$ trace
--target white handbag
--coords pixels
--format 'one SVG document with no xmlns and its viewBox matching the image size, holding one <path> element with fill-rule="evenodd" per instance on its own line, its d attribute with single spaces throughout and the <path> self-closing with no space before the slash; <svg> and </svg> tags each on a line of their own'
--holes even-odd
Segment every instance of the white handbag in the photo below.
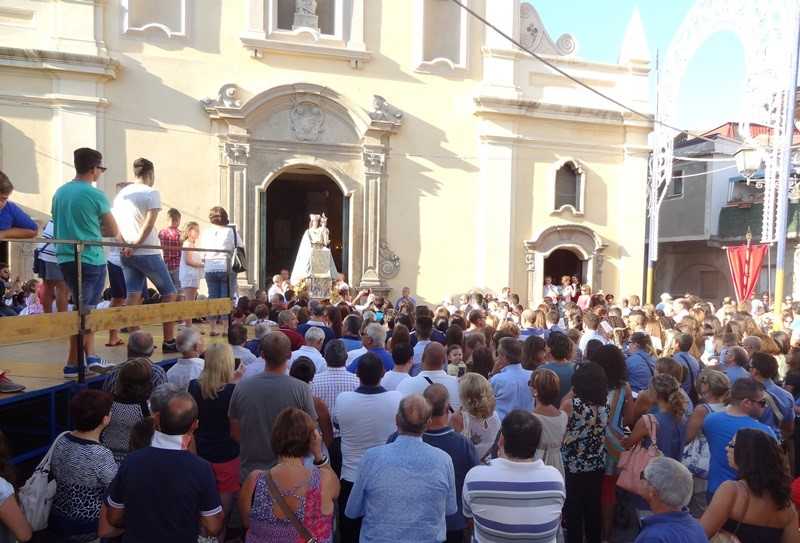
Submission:
<svg viewBox="0 0 800 543">
<path fill-rule="evenodd" d="M 23 512 L 34 532 L 47 528 L 51 507 L 57 488 L 55 479 L 51 479 L 50 471 L 52 454 L 56 444 L 67 432 L 63 432 L 58 436 L 23 487 L 18 491 L 18 498 Z"/>
</svg>

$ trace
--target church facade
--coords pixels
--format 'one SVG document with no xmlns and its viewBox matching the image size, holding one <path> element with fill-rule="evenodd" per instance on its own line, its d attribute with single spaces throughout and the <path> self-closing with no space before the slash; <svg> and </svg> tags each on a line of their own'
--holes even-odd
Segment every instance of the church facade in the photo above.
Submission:
<svg viewBox="0 0 800 543">
<path fill-rule="evenodd" d="M 622 295 L 642 292 L 649 120 L 627 112 L 554 72 L 448 0 L 53 0 L 0 0 L 0 165 L 17 187 L 13 198 L 40 221 L 46 221 L 53 192 L 72 177 L 72 150 L 84 146 L 100 149 L 108 168 L 99 185 L 113 198 L 117 184 L 131 177 L 131 163 L 141 155 L 153 161 L 164 210 L 173 206 L 203 227 L 212 206 L 224 205 L 248 250 L 248 272 L 239 277 L 243 286 L 268 285 L 272 273 L 290 267 L 310 213 L 327 213 L 335 262 L 352 285 L 396 292 L 407 285 L 429 304 L 476 287 L 498 290 L 508 285 L 530 303 L 539 300 L 545 275 L 575 274 L 595 288 Z M 466 5 L 543 58 L 636 110 L 648 113 L 649 57 L 641 22 L 635 13 L 620 43 L 619 62 L 612 64 L 582 60 L 572 35 L 551 38 L 532 4 L 515 0 L 463 0 Z M 31 248 L 12 244 L 8 258 L 27 271 Z"/>
</svg>

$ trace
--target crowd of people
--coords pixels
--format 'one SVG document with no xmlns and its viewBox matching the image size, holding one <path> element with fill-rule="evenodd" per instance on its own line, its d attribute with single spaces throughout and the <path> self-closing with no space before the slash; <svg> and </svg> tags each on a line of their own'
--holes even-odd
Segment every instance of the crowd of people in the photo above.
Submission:
<svg viewBox="0 0 800 543">
<path fill-rule="evenodd" d="M 162 249 L 124 249 L 106 259 L 101 248 L 87 247 L 82 257 L 84 305 L 99 304 L 107 272 L 112 281 L 110 305 L 141 303 L 146 280 L 152 281 L 163 301 L 195 297 L 201 269 L 213 297 L 237 297 L 234 311 L 201 328 L 188 321 L 176 335 L 174 323 L 165 324 L 163 350 L 177 353 L 177 362 L 167 371 L 150 359 L 156 347 L 151 333 L 136 330 L 127 337 L 127 360 L 119 365 L 92 359 L 90 367 L 107 374 L 101 390 L 84 390 L 71 398 L 70 415 L 75 429 L 55 440 L 50 469 L 57 486 L 46 531 L 56 541 L 91 541 L 99 537 L 130 542 L 236 540 L 251 542 L 438 542 L 565 541 L 569 543 L 734 541 L 759 543 L 800 541 L 795 501 L 800 501 L 800 446 L 794 420 L 800 412 L 800 313 L 791 307 L 778 317 L 769 312 L 769 299 L 742 305 L 725 299 L 719 308 L 690 294 L 676 299 L 665 293 L 657 306 L 643 305 L 636 295 L 619 301 L 566 275 L 558 287 L 547 278 L 540 306 L 526 308 L 509 288 L 496 295 L 476 290 L 432 307 L 418 302 L 407 287 L 395 301 L 372 290 L 354 291 L 341 275 L 329 300 L 316 300 L 293 288 L 286 269 L 251 297 L 237 295 L 228 260 L 237 240 L 223 208 L 213 208 L 205 232 L 192 222 L 181 233 L 179 213 L 169 212 L 170 226 L 155 234 L 159 203 L 152 163 L 140 158 L 134 166 L 137 182 L 122 186 L 113 206 L 91 184 L 105 171 L 99 152 L 76 150 L 77 177 L 54 195 L 52 238 L 109 238 Z M 6 535 L 29 541 L 32 531 L 14 497 L 16 483 L 6 444 L 0 438 L 0 519 Z M 44 280 L 56 289 L 48 301 L 60 311 L 64 307 L 59 288 L 75 286 L 76 266 L 66 245 L 55 249 L 56 267 L 44 265 Z M 181 244 L 219 249 L 205 254 L 178 251 Z M 204 335 L 226 334 L 227 343 L 206 342 Z M 112 330 L 108 344 L 122 343 Z"/>
</svg>

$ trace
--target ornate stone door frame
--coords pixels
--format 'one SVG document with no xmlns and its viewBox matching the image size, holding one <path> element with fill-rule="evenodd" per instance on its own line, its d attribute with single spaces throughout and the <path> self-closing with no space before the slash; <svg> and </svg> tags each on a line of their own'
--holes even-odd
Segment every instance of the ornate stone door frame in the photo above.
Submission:
<svg viewBox="0 0 800 543">
<path fill-rule="evenodd" d="M 386 242 L 386 198 L 387 168 L 390 138 L 402 126 L 403 114 L 380 96 L 374 96 L 373 110 L 368 112 L 327 87 L 303 83 L 275 87 L 253 96 L 235 84 L 225 84 L 216 97 L 202 102 L 218 133 L 220 154 L 220 201 L 229 208 L 230 218 L 239 228 L 248 251 L 247 285 L 257 284 L 265 228 L 261 223 L 260 198 L 270 183 L 287 169 L 303 165 L 321 169 L 335 181 L 350 201 L 348 265 L 351 283 L 381 291 L 389 291 L 386 280 L 395 277 L 399 270 L 399 258 L 391 252 Z"/>
<path fill-rule="evenodd" d="M 573 224 L 563 224 L 547 227 L 541 231 L 531 240 L 524 242 L 525 260 L 528 278 L 528 305 L 533 307 L 542 301 L 544 278 L 544 261 L 553 252 L 558 249 L 568 249 L 578 254 L 584 264 L 584 275 L 595 290 L 602 288 L 602 275 L 603 253 L 606 245 L 595 231 L 585 226 Z"/>
</svg>

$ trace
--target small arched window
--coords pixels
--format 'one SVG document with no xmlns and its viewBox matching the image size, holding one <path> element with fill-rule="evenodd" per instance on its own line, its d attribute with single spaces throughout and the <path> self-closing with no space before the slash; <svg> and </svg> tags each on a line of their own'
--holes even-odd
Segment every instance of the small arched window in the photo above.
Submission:
<svg viewBox="0 0 800 543">
<path fill-rule="evenodd" d="M 555 195 L 554 210 L 560 210 L 567 206 L 572 207 L 575 212 L 582 212 L 583 174 L 583 169 L 578 165 L 571 161 L 567 161 L 556 171 L 555 180 Z"/>
</svg>

